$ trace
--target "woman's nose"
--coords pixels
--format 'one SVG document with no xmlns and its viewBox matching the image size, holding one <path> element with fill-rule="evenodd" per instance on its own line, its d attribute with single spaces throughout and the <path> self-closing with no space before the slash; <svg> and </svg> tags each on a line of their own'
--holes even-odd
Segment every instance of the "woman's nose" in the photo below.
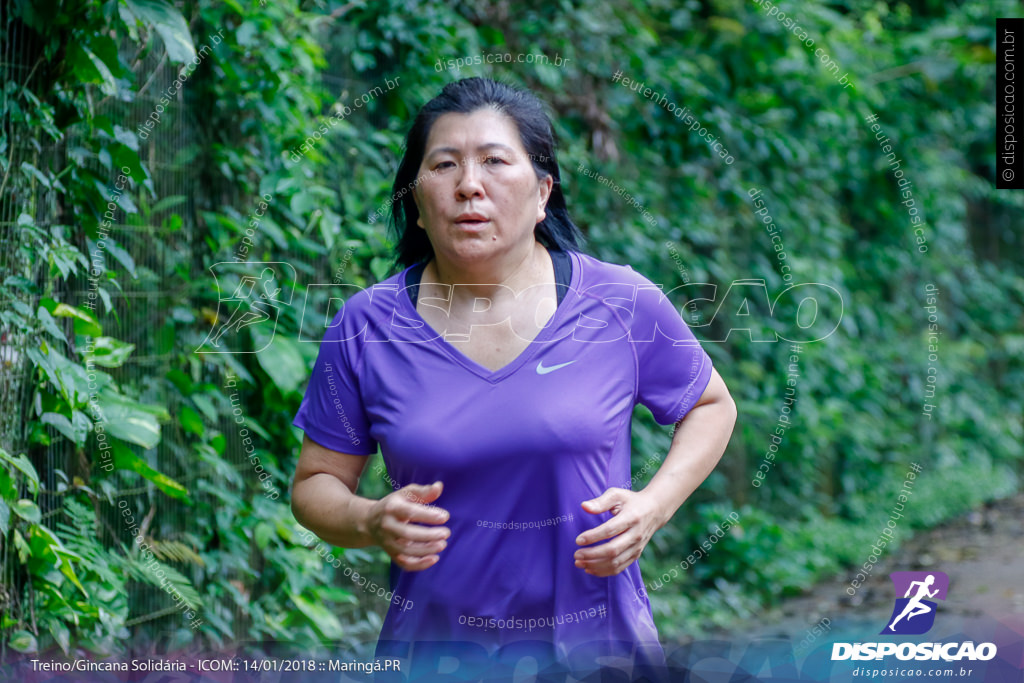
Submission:
<svg viewBox="0 0 1024 683">
<path fill-rule="evenodd" d="M 476 196 L 483 196 L 483 189 L 480 180 L 480 172 L 474 161 L 467 161 L 462 167 L 460 174 L 459 181 L 456 187 L 457 197 L 461 200 L 467 199 Z"/>
</svg>

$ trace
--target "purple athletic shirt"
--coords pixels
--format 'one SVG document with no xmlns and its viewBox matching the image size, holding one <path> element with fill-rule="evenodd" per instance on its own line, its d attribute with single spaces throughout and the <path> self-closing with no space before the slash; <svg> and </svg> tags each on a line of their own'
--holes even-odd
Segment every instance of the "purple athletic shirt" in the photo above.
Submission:
<svg viewBox="0 0 1024 683">
<path fill-rule="evenodd" d="M 404 289 L 405 271 L 348 298 L 325 332 L 309 385 L 293 424 L 327 449 L 366 456 L 380 448 L 393 487 L 443 481 L 444 491 L 435 504 L 449 511 L 451 535 L 437 565 L 412 573 L 391 564 L 391 587 L 395 592 L 379 641 L 460 641 L 481 645 L 488 653 L 520 640 L 551 642 L 559 659 L 581 642 L 620 641 L 654 649 L 654 660 L 662 653 L 637 562 L 614 577 L 597 578 L 574 566 L 575 537 L 613 517 L 587 513 L 579 505 L 613 487 L 630 488 L 631 415 L 636 402 L 647 406 L 661 425 L 681 420 L 701 396 L 710 378 L 712 363 L 661 289 L 633 270 L 572 251 L 572 285 L 545 328 L 513 362 L 493 372 L 462 355 L 423 321 Z"/>
</svg>

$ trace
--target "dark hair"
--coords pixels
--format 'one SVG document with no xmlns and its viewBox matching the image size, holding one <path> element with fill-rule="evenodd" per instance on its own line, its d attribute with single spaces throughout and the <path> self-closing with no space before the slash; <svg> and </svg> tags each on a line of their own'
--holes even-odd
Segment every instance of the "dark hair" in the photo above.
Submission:
<svg viewBox="0 0 1024 683">
<path fill-rule="evenodd" d="M 433 255 L 433 250 L 425 231 L 416 228 L 419 212 L 412 195 L 430 131 L 437 118 L 446 113 L 471 113 L 482 108 L 491 108 L 510 117 L 515 122 L 523 145 L 539 178 L 552 177 L 553 185 L 545 210 L 546 217 L 535 227 L 535 236 L 545 247 L 563 250 L 577 250 L 583 237 L 569 215 L 561 188 L 559 168 L 555 154 L 555 140 L 551 122 L 540 100 L 530 92 L 490 79 L 474 77 L 450 83 L 443 88 L 441 93 L 420 109 L 406 138 L 405 151 L 396 175 L 392 191 L 391 224 L 398 237 L 396 262 L 403 267 L 429 260 Z"/>
</svg>

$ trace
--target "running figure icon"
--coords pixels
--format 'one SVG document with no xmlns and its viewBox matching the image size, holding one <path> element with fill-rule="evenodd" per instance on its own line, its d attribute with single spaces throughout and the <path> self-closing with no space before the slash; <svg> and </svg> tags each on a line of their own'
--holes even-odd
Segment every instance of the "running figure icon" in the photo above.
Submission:
<svg viewBox="0 0 1024 683">
<path fill-rule="evenodd" d="M 236 308 L 231 317 L 209 341 L 215 347 L 220 347 L 220 340 L 224 333 L 233 329 L 239 333 L 242 328 L 272 318 L 266 309 L 269 302 L 275 301 L 281 291 L 279 287 L 271 291 L 270 287 L 274 281 L 274 271 L 270 268 L 264 268 L 258 279 L 248 275 L 244 276 L 229 300 L 250 303 L 247 311 L 243 303 Z M 253 292 L 257 284 L 262 284 L 262 290 L 258 299 L 253 297 Z"/>
<path fill-rule="evenodd" d="M 888 630 L 895 632 L 895 625 L 906 616 L 907 622 L 915 616 L 930 613 L 935 608 L 921 601 L 925 598 L 932 598 L 939 593 L 938 587 L 933 591 L 928 590 L 935 582 L 934 574 L 930 574 L 922 581 L 912 581 L 903 598 L 910 598 L 903 610 L 888 626 Z M 917 586 L 917 593 L 911 598 L 911 593 L 915 590 Z"/>
<path fill-rule="evenodd" d="M 218 309 L 212 317 L 213 328 L 199 347 L 194 350 L 198 353 L 256 353 L 267 347 L 273 339 L 281 310 L 291 303 L 292 289 L 285 290 L 282 283 L 295 282 L 295 268 L 286 262 L 220 262 L 209 267 L 214 279 L 214 287 L 218 294 Z M 260 328 L 258 336 L 252 338 L 252 344 L 257 346 L 262 344 L 262 348 L 254 348 L 250 351 L 241 351 L 245 344 L 238 339 L 244 330 L 251 332 L 258 326 Z M 225 296 L 221 293 L 231 292 L 230 296 Z"/>
<path fill-rule="evenodd" d="M 949 587 L 949 576 L 944 572 L 937 570 L 927 571 L 898 571 L 890 573 L 896 595 L 892 611 L 880 634 L 918 635 L 926 633 L 933 627 L 938 610 L 938 602 L 946 599 Z"/>
</svg>

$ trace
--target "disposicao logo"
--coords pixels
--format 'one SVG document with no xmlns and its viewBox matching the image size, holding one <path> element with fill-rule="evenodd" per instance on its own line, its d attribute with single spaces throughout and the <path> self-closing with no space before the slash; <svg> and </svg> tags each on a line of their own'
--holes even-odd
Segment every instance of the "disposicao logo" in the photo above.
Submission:
<svg viewBox="0 0 1024 683">
<path fill-rule="evenodd" d="M 937 605 L 936 600 L 946 600 L 950 578 L 943 572 L 937 571 L 920 572 L 901 571 L 889 574 L 897 595 L 893 611 L 880 635 L 919 635 L 928 632 L 934 624 Z M 934 660 L 955 661 L 959 660 L 984 661 L 994 658 L 998 648 L 992 643 L 982 643 L 975 645 L 972 641 L 939 643 L 933 642 L 911 643 L 876 642 L 860 643 L 834 643 L 831 660 L 879 660 L 894 654 L 899 660 Z"/>
<path fill-rule="evenodd" d="M 945 572 L 923 572 L 900 571 L 891 573 L 890 577 L 894 584 L 897 597 L 893 611 L 887 626 L 880 632 L 881 634 L 920 635 L 930 630 L 934 623 L 937 604 L 930 599 L 945 600 L 947 595 L 949 579 Z"/>
</svg>

